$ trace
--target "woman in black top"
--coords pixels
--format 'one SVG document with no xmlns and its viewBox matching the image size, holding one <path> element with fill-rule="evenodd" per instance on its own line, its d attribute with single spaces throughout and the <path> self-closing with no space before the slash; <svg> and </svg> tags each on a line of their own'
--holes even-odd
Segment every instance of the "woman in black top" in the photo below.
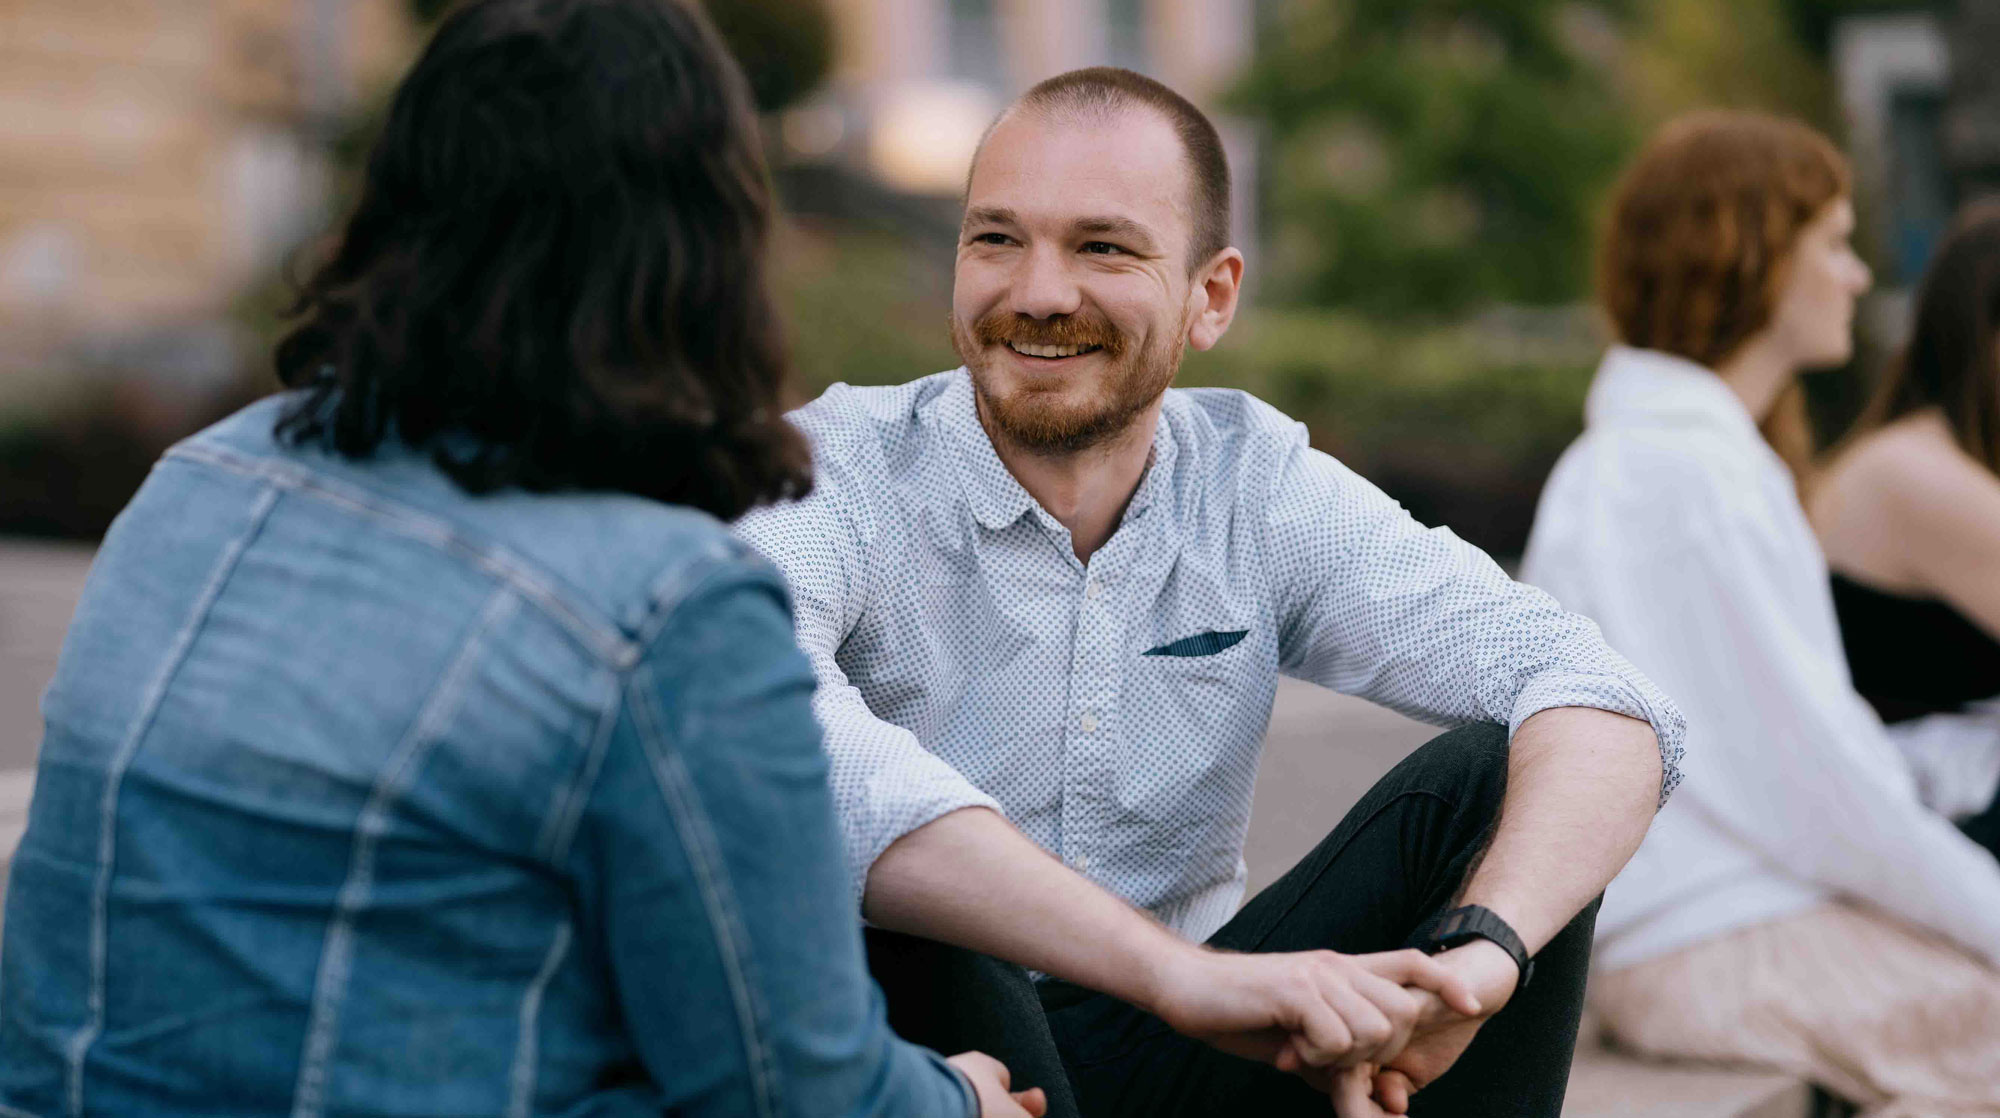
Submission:
<svg viewBox="0 0 2000 1118">
<path fill-rule="evenodd" d="M 1921 287 L 1910 344 L 1813 488 L 1809 509 L 1832 569 L 1834 599 L 1856 688 L 1889 723 L 1972 709 L 2000 694 L 2000 204 L 1970 209 L 1943 243 Z M 1991 849 L 2000 846 L 2000 804 L 1964 825 Z"/>
</svg>

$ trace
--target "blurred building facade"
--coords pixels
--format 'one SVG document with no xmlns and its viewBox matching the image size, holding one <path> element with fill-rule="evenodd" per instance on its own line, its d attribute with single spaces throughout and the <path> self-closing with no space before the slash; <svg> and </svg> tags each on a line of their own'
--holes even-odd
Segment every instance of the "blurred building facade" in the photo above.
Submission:
<svg viewBox="0 0 2000 1118">
<path fill-rule="evenodd" d="M 411 36 L 400 0 L 8 0 L 0 5 L 0 408 L 28 406 L 65 391 L 82 370 L 105 365 L 183 381 L 229 376 L 236 364 L 229 311 L 244 287 L 322 219 L 326 185 L 322 152 L 361 91 L 407 59 Z"/>
<path fill-rule="evenodd" d="M 1913 292 L 1954 214 L 1964 204 L 2000 194 L 2000 65 L 2000 0 L 1952 0 L 1928 10 L 1856 15 L 1840 20 L 1833 31 L 1831 61 L 1869 228 L 1882 268 L 1868 311 L 1876 338 L 1893 349 L 1907 330 Z"/>
</svg>

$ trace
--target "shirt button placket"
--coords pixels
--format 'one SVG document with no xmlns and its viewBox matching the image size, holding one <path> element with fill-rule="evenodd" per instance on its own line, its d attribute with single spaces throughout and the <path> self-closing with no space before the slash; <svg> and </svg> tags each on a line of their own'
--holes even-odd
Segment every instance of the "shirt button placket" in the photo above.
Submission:
<svg viewBox="0 0 2000 1118">
<path fill-rule="evenodd" d="M 1081 873 L 1090 873 L 1093 851 L 1102 840 L 1097 825 L 1111 796 L 1115 749 L 1109 722 L 1116 695 L 1117 657 L 1122 629 L 1111 607 L 1107 587 L 1114 580 L 1116 540 L 1087 569 L 1077 627 L 1077 642 L 1072 689 L 1078 708 L 1074 724 L 1078 732 L 1072 774 L 1081 792 L 1068 834 L 1073 856 L 1070 864 Z"/>
</svg>

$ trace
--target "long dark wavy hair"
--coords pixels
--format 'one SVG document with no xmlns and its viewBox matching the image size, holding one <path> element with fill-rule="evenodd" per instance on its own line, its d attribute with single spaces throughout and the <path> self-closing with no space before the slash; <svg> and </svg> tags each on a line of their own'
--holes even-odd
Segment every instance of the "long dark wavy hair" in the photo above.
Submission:
<svg viewBox="0 0 2000 1118">
<path fill-rule="evenodd" d="M 770 194 L 746 81 L 701 13 L 686 0 L 471 0 L 445 20 L 395 94 L 356 207 L 328 260 L 304 282 L 274 361 L 282 383 L 304 391 L 279 421 L 279 437 L 364 458 L 390 438 L 424 450 L 467 491 L 609 489 L 700 508 L 727 520 L 762 502 L 804 494 L 811 487 L 808 445 L 780 414 L 788 359 L 765 273 Z"/>
<path fill-rule="evenodd" d="M 2000 473 L 2000 202 L 1985 202 L 1966 209 L 1939 247 L 1920 287 L 1908 345 L 1877 390 L 1851 434 L 1849 440 L 1919 411 L 1935 408 L 1944 416 L 1960 449 L 1996 473 Z"/>
</svg>

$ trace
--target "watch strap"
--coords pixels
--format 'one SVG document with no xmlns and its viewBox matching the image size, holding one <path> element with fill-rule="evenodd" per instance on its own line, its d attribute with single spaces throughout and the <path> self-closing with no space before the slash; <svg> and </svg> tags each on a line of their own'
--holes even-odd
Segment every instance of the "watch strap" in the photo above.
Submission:
<svg viewBox="0 0 2000 1118">
<path fill-rule="evenodd" d="M 1498 945 L 1514 959 L 1519 970 L 1515 993 L 1527 986 L 1533 974 L 1533 960 L 1519 936 L 1504 919 L 1483 906 L 1467 905 L 1442 913 L 1427 928 L 1419 942 L 1419 947 L 1428 954 L 1435 954 L 1477 939 L 1485 939 Z"/>
</svg>

